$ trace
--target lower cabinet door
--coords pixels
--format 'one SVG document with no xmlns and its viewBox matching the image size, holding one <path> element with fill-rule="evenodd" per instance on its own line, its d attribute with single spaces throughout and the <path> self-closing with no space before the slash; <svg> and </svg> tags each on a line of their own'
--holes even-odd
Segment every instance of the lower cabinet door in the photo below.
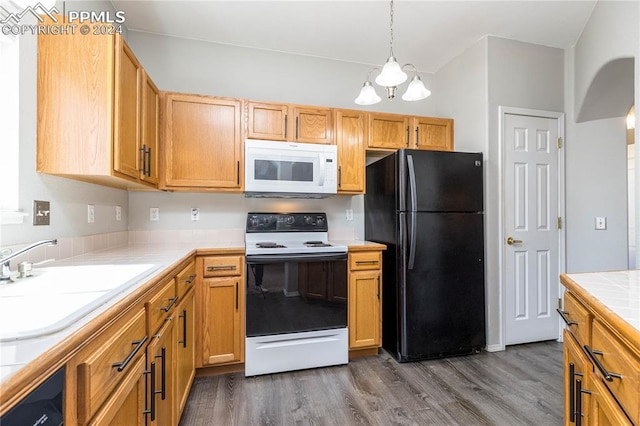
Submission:
<svg viewBox="0 0 640 426">
<path fill-rule="evenodd" d="M 563 355 L 564 363 L 564 422 L 565 426 L 578 424 L 589 425 L 589 409 L 590 399 L 587 393 L 582 393 L 580 403 L 581 404 L 577 404 L 577 380 L 580 380 L 580 387 L 588 392 L 590 375 L 586 374 L 588 369 L 591 369 L 591 364 L 575 339 L 570 332 L 565 329 L 563 333 L 564 337 Z M 581 418 L 576 420 L 578 406 L 581 405 Z"/>
<path fill-rule="evenodd" d="M 146 359 L 143 355 L 132 367 L 128 375 L 114 391 L 94 417 L 89 423 L 91 425 L 101 425 L 118 426 L 123 425 L 140 426 L 145 425 L 145 396 L 146 388 L 145 384 L 146 378 L 145 371 Z"/>
<path fill-rule="evenodd" d="M 177 324 L 177 328 L 175 332 L 175 340 L 177 345 L 175 349 L 176 363 L 176 409 L 177 419 L 178 421 L 186 403 L 192 381 L 195 375 L 194 327 L 195 323 L 195 304 L 194 291 L 190 291 L 179 305 L 176 311 Z"/>
<path fill-rule="evenodd" d="M 205 291 L 202 328 L 203 333 L 201 361 L 204 366 L 244 361 L 244 302 L 244 283 L 241 277 L 230 277 L 226 278 L 210 278 L 202 280 Z"/>
<path fill-rule="evenodd" d="M 381 343 L 381 333 L 380 312 L 381 306 L 380 299 L 381 285 L 380 280 L 381 278 L 379 269 L 378 270 L 364 271 L 351 272 L 349 276 L 348 318 L 349 340 L 349 349 L 353 349 L 373 347 L 378 347 Z"/>
<path fill-rule="evenodd" d="M 147 425 L 159 425 L 163 426 L 176 424 L 174 417 L 173 391 L 174 387 L 173 382 L 173 375 L 174 355 L 173 351 L 175 339 L 173 333 L 174 333 L 173 318 L 166 321 L 149 345 L 147 355 L 148 369 L 150 373 L 148 403 L 149 414 L 147 420 Z"/>
<path fill-rule="evenodd" d="M 633 425 L 604 384 L 595 376 L 591 383 L 591 397 L 592 401 L 591 406 L 590 423 L 583 422 L 584 425 L 591 424 L 601 426 L 631 426 Z"/>
</svg>

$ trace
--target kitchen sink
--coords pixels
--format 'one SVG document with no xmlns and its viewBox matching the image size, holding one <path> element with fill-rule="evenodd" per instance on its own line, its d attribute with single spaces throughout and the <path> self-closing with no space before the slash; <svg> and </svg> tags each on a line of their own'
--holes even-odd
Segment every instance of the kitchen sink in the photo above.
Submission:
<svg viewBox="0 0 640 426">
<path fill-rule="evenodd" d="M 151 275 L 159 269 L 161 265 L 149 264 L 130 264 L 126 265 L 97 265 L 63 266 L 34 269 L 34 276 L 18 280 L 0 286 L 0 342 L 20 340 L 49 335 L 68 327 Z"/>
</svg>

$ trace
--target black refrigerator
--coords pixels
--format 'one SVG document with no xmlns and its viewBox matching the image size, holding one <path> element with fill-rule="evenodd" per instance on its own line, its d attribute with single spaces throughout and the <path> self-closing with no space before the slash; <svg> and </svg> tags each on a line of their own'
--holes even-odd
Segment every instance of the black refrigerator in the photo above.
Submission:
<svg viewBox="0 0 640 426">
<path fill-rule="evenodd" d="M 468 354 L 479 352 L 486 344 L 485 323 L 483 189 L 483 159 L 481 153 L 445 152 L 402 149 L 367 166 L 366 171 L 366 193 L 364 197 L 365 239 L 386 244 L 388 248 L 383 254 L 383 347 L 401 362 Z"/>
</svg>

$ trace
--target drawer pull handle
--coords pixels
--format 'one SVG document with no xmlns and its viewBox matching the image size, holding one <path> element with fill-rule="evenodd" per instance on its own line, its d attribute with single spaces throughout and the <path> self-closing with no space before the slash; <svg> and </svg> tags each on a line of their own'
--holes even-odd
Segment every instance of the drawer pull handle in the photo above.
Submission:
<svg viewBox="0 0 640 426">
<path fill-rule="evenodd" d="M 222 265 L 218 266 L 208 266 L 207 269 L 208 271 L 227 270 L 234 270 L 236 269 L 236 265 Z"/>
<path fill-rule="evenodd" d="M 132 345 L 136 345 L 132 352 L 128 355 L 124 361 L 120 362 L 113 363 L 111 367 L 117 367 L 118 372 L 122 372 L 143 346 L 147 340 L 149 336 L 144 336 L 144 338 L 140 340 L 134 341 L 133 340 Z"/>
<path fill-rule="evenodd" d="M 160 308 L 162 311 L 167 312 L 171 309 L 178 299 L 178 297 L 171 297 L 173 298 L 169 298 L 170 302 L 168 306 L 162 307 Z"/>
<path fill-rule="evenodd" d="M 150 362 L 150 370 L 145 370 L 144 373 L 145 375 L 150 374 L 150 388 L 151 392 L 149 394 L 150 405 L 150 409 L 145 409 L 144 414 L 150 414 L 150 420 L 154 422 L 156 415 L 155 389 L 156 381 L 156 366 L 155 362 Z M 145 389 L 148 382 L 145 379 Z M 145 390 L 145 394 L 149 393 Z M 145 396 L 145 400 L 147 399 Z M 145 405 L 146 407 L 146 400 Z"/>
<path fill-rule="evenodd" d="M 356 262 L 354 262 L 358 265 L 363 264 L 378 264 L 378 260 L 356 260 Z"/>
<path fill-rule="evenodd" d="M 239 284 L 240 283 L 236 282 L 235 287 L 235 306 L 237 312 L 239 308 Z"/>
<path fill-rule="evenodd" d="M 556 310 L 565 323 L 569 326 L 574 325 L 578 325 L 578 323 L 574 321 L 572 321 L 565 315 L 569 315 L 569 313 L 565 311 L 563 311 L 558 308 Z"/>
<path fill-rule="evenodd" d="M 190 275 L 188 279 L 187 279 L 183 281 L 187 284 L 192 284 L 196 276 L 197 275 L 193 274 L 191 275 Z"/>
<path fill-rule="evenodd" d="M 603 356 L 605 354 L 601 351 L 593 350 L 587 345 L 583 345 L 585 350 L 592 361 L 596 366 L 605 379 L 610 382 L 613 381 L 613 378 L 622 379 L 622 375 L 616 373 L 612 373 L 608 372 L 601 362 L 597 359 L 595 355 Z"/>
</svg>

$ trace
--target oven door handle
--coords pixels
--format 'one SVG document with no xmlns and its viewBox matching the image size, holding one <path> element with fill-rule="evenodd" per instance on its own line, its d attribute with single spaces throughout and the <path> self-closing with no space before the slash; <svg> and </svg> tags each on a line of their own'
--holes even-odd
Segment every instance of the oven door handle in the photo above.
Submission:
<svg viewBox="0 0 640 426">
<path fill-rule="evenodd" d="M 294 262 L 319 261 L 336 261 L 347 260 L 347 253 L 300 253 L 296 254 L 275 254 L 253 255 L 246 255 L 246 264 L 259 264 L 271 263 Z"/>
</svg>

